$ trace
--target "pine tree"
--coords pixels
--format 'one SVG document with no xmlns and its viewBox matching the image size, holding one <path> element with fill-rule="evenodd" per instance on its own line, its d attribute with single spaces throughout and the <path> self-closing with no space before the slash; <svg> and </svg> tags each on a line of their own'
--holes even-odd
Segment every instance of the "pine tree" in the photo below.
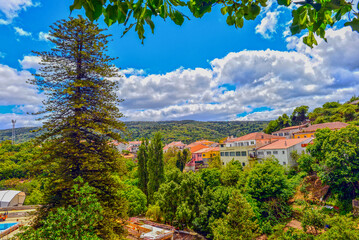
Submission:
<svg viewBox="0 0 359 240">
<path fill-rule="evenodd" d="M 120 191 L 122 187 L 116 177 L 123 169 L 123 163 L 120 159 L 119 154 L 109 142 L 111 140 L 121 141 L 121 133 L 124 129 L 124 124 L 118 120 L 122 117 L 116 105 L 120 102 L 116 94 L 117 84 L 109 79 L 117 76 L 116 70 L 111 63 L 114 59 L 105 54 L 109 36 L 102 33 L 105 29 L 101 29 L 96 25 L 80 17 L 57 21 L 51 28 L 50 40 L 55 46 L 48 52 L 35 52 L 41 59 L 41 67 L 34 79 L 28 81 L 32 84 L 37 85 L 39 91 L 43 93 L 47 98 L 44 102 L 44 110 L 36 114 L 42 114 L 44 133 L 38 139 L 41 143 L 43 155 L 47 156 L 41 161 L 48 174 L 45 194 L 47 203 L 41 210 L 36 222 L 41 228 L 41 220 L 46 219 L 49 213 L 60 207 L 71 205 L 76 205 L 76 201 L 70 193 L 76 178 L 80 177 L 91 187 L 95 189 L 94 193 L 99 201 L 103 210 L 102 214 L 104 219 L 97 227 L 96 231 L 101 238 L 115 238 L 123 233 L 123 229 L 116 221 L 126 216 L 126 202 L 122 196 Z"/>
<path fill-rule="evenodd" d="M 149 146 L 149 159 L 147 163 L 148 177 L 147 192 L 148 190 L 148 199 L 151 204 L 153 201 L 153 197 L 155 192 L 159 190 L 160 184 L 164 182 L 164 167 L 163 150 L 163 146 L 161 138 L 161 135 L 158 131 L 154 136 Z"/>
<path fill-rule="evenodd" d="M 149 150 L 149 143 L 147 137 L 146 139 L 142 139 L 142 142 L 139 148 L 138 155 L 137 160 L 138 158 L 138 167 L 139 187 L 147 197 L 148 195 L 147 189 L 148 179 L 148 174 L 147 165 Z"/>
</svg>

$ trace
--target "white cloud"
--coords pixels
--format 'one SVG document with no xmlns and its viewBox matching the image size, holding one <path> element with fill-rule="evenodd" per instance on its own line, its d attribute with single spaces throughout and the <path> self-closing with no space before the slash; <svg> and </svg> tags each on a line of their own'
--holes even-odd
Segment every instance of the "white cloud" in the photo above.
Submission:
<svg viewBox="0 0 359 240">
<path fill-rule="evenodd" d="M 40 32 L 39 35 L 39 40 L 42 41 L 49 41 L 49 37 L 50 37 L 49 33 Z"/>
<path fill-rule="evenodd" d="M 9 114 L 0 114 L 0 129 L 8 129 L 12 128 L 12 125 L 11 120 L 16 120 L 16 128 L 19 127 L 31 127 L 38 126 L 40 125 L 40 121 L 36 121 L 36 117 L 31 115 L 24 115 L 12 113 L 7 113 Z"/>
<path fill-rule="evenodd" d="M 337 30 L 327 30 L 328 43 L 318 40 L 319 45 L 311 50 L 302 43 L 302 39 L 294 37 L 287 38 L 291 45 L 291 51 L 275 51 L 271 50 L 259 51 L 243 51 L 229 54 L 222 58 L 213 59 L 210 63 L 210 68 L 180 69 L 163 74 L 145 74 L 143 70 L 129 69 L 119 70 L 123 78 L 116 79 L 119 83 L 118 96 L 126 100 L 119 105 L 120 109 L 125 115 L 127 120 L 179 120 L 183 119 L 206 120 L 271 120 L 284 113 L 290 114 L 296 106 L 307 105 L 312 109 L 319 106 L 328 101 L 346 101 L 354 94 L 358 95 L 359 87 L 359 34 L 347 28 Z M 18 71 L 6 66 L 0 65 L 0 84 L 5 87 L 0 89 L 0 105 L 17 105 L 15 112 L 37 111 L 41 97 L 37 95 L 36 90 L 24 83 L 26 79 L 31 77 L 28 71 Z M 25 56 L 20 62 L 23 69 L 38 68 L 39 58 L 32 56 Z"/>
<path fill-rule="evenodd" d="M 33 69 L 38 70 L 40 68 L 40 64 L 41 58 L 38 56 L 24 56 L 23 60 L 18 60 L 23 69 Z"/>
<path fill-rule="evenodd" d="M 264 38 L 268 39 L 272 37 L 272 36 L 276 31 L 276 27 L 278 24 L 278 17 L 280 13 L 281 12 L 274 10 L 276 11 L 268 11 L 263 19 L 262 19 L 260 24 L 256 26 L 255 31 L 257 33 L 261 34 Z"/>
<path fill-rule="evenodd" d="M 0 2 L 0 13 L 2 13 L 0 20 L 0 25 L 6 25 L 11 23 L 14 18 L 18 17 L 19 12 L 23 10 L 25 10 L 29 7 L 34 7 L 39 6 L 39 3 L 33 3 L 32 0 L 3 0 L 1 1 Z"/>
<path fill-rule="evenodd" d="M 28 32 L 24 30 L 23 29 L 18 27 L 14 27 L 16 33 L 21 36 L 30 36 L 33 34 L 30 32 Z"/>
<path fill-rule="evenodd" d="M 41 103 L 41 95 L 38 94 L 36 89 L 31 85 L 25 82 L 32 77 L 31 73 L 27 71 L 19 71 L 8 66 L 0 64 L 0 105 L 6 106 L 7 105 L 37 105 Z"/>
<path fill-rule="evenodd" d="M 213 120 L 267 120 L 272 119 L 284 113 L 290 114 L 295 107 L 302 105 L 307 105 L 313 108 L 317 107 L 328 101 L 344 101 L 359 92 L 359 51 L 356 47 L 359 43 L 359 34 L 351 31 L 348 27 L 337 31 L 331 30 L 327 31 L 328 44 L 320 40 L 318 46 L 312 50 L 301 43 L 302 39 L 291 39 L 292 48 L 296 51 L 243 51 L 229 54 L 223 58 L 215 59 L 210 62 L 212 69 L 181 69 L 161 75 L 157 74 L 124 76 L 120 81 L 119 97 L 126 99 L 120 106 L 128 120 L 169 120 L 178 119 Z M 274 110 L 263 112 L 256 110 L 265 107 Z M 244 117 L 236 117 L 244 113 L 250 113 Z M 339 64 L 338 58 L 343 59 Z"/>
</svg>

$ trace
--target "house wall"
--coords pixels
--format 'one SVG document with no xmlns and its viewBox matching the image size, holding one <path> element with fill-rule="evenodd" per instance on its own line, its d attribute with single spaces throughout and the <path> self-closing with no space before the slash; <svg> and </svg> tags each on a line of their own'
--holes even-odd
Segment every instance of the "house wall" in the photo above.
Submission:
<svg viewBox="0 0 359 240">
<path fill-rule="evenodd" d="M 297 154 L 301 154 L 304 150 L 305 152 L 305 148 L 301 147 L 301 143 L 296 145 L 295 145 L 286 149 L 280 149 L 262 150 L 258 150 L 257 153 L 258 159 L 264 159 L 268 157 L 273 156 L 277 159 L 280 164 L 286 166 L 296 166 L 297 164 L 297 162 L 292 159 L 290 155 L 291 152 L 296 150 L 299 153 Z M 260 152 L 262 152 L 265 154 L 260 154 Z M 270 152 L 270 154 L 267 153 Z"/>
<path fill-rule="evenodd" d="M 256 147 L 254 146 L 242 146 L 240 147 L 221 147 L 220 150 L 220 154 L 221 162 L 225 165 L 233 159 L 237 161 L 241 162 L 242 166 L 246 166 L 250 164 L 249 163 L 248 158 L 250 153 L 254 151 L 252 150 Z M 244 152 L 245 154 L 245 155 L 243 154 Z"/>
<path fill-rule="evenodd" d="M 298 132 L 300 133 L 295 133 L 293 138 L 297 139 L 298 138 L 309 138 L 314 137 L 314 132 L 308 133 L 302 133 Z"/>
</svg>

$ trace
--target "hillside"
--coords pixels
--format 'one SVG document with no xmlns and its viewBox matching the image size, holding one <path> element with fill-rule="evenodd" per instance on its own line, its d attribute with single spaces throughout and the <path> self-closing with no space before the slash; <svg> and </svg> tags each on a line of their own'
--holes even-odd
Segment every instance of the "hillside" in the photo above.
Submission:
<svg viewBox="0 0 359 240">
<path fill-rule="evenodd" d="M 149 122 L 126 122 L 129 135 L 124 137 L 127 140 L 138 140 L 144 137 L 150 138 L 154 132 L 161 131 L 165 144 L 175 140 L 184 142 L 185 143 L 189 143 L 201 139 L 213 140 L 217 141 L 227 136 L 241 136 L 252 132 L 261 131 L 267 126 L 268 122 L 264 121 L 227 121 L 205 122 L 187 120 L 185 121 L 171 121 Z M 37 128 L 31 127 L 33 128 L 16 128 L 16 142 L 23 142 L 35 137 L 38 133 L 29 132 Z M 9 140 L 11 139 L 11 129 L 6 130 L 0 130 L 0 141 Z"/>
</svg>

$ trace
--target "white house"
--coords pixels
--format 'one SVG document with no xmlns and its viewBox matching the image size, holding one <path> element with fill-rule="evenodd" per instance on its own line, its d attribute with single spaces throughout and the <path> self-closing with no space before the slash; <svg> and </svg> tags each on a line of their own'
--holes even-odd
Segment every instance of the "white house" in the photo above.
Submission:
<svg viewBox="0 0 359 240">
<path fill-rule="evenodd" d="M 264 159 L 268 157 L 273 156 L 277 159 L 281 165 L 282 165 L 294 166 L 298 164 L 293 160 L 291 156 L 291 152 L 296 150 L 298 154 L 300 154 L 305 151 L 305 147 L 307 146 L 309 142 L 311 142 L 313 138 L 309 138 L 303 139 L 283 139 L 261 147 L 257 149 L 257 158 L 261 161 L 260 159 Z"/>
</svg>

